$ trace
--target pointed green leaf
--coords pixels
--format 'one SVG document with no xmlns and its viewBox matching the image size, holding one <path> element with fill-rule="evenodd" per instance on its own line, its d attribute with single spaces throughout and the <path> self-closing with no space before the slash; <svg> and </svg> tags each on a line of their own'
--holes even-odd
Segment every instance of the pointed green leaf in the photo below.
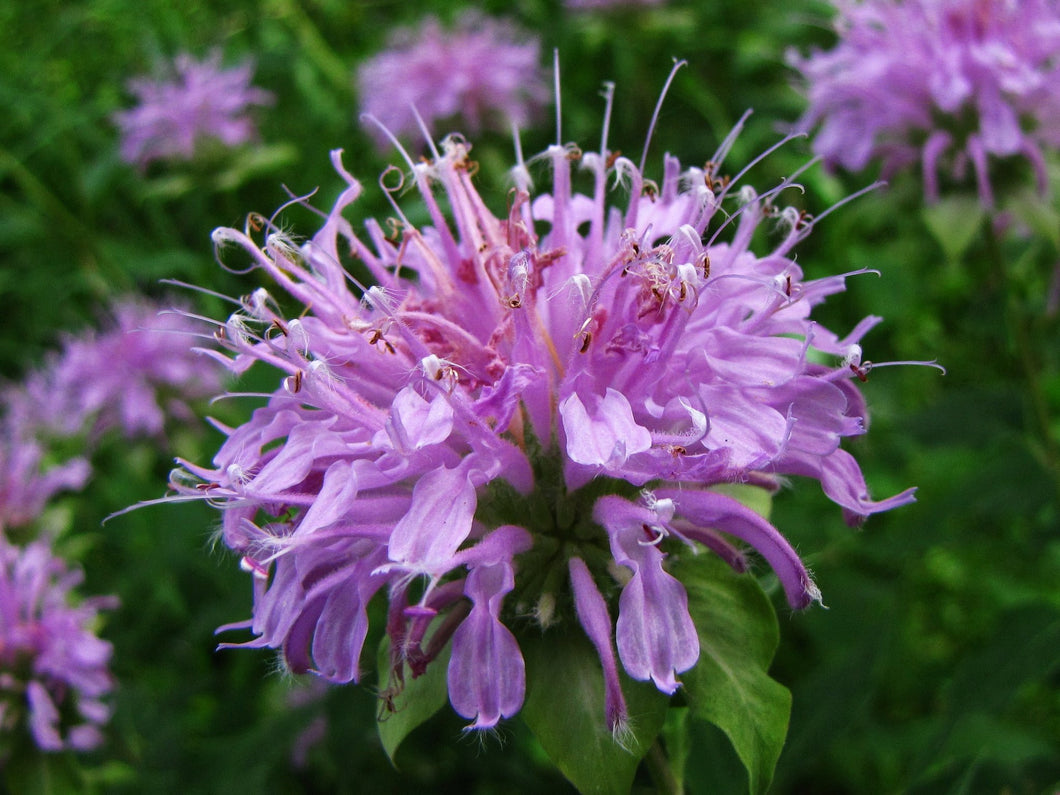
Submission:
<svg viewBox="0 0 1060 795">
<path fill-rule="evenodd" d="M 685 586 L 688 593 L 690 613 L 696 625 L 701 645 L 701 656 L 695 667 L 682 675 L 683 689 L 694 716 L 716 725 L 727 735 L 748 773 L 750 793 L 764 793 L 768 788 L 786 736 L 791 704 L 791 693 L 767 674 L 779 640 L 779 631 L 773 606 L 755 579 L 749 575 L 738 575 L 721 561 L 709 554 L 682 559 L 673 568 L 673 573 Z"/>
<path fill-rule="evenodd" d="M 218 190 L 232 190 L 237 188 L 249 179 L 257 175 L 278 170 L 295 162 L 298 157 L 297 149 L 289 144 L 276 144 L 238 150 L 234 159 L 230 160 L 227 167 L 215 176 L 215 184 Z"/>
<path fill-rule="evenodd" d="M 399 693 L 390 678 L 389 640 L 385 636 L 381 642 L 378 658 L 380 704 L 378 713 L 377 730 L 384 749 L 395 767 L 395 755 L 403 740 L 415 729 L 434 715 L 447 703 L 448 693 L 446 680 L 450 649 L 448 644 L 443 652 L 431 662 L 422 676 L 414 679 L 406 664 L 404 685 Z"/>
<path fill-rule="evenodd" d="M 955 196 L 945 198 L 932 205 L 925 206 L 922 211 L 922 216 L 927 227 L 940 246 L 950 262 L 959 262 L 978 231 L 986 215 L 985 210 L 975 196 Z"/>
<path fill-rule="evenodd" d="M 663 724 L 670 699 L 649 683 L 635 682 L 623 676 L 623 689 L 630 712 L 632 736 L 625 749 L 617 743 L 606 725 L 604 706 L 604 682 L 599 658 L 590 642 L 580 633 L 553 633 L 521 640 L 527 667 L 527 697 L 520 715 L 552 760 L 581 793 L 628 794 L 639 763 L 653 743 Z"/>
</svg>

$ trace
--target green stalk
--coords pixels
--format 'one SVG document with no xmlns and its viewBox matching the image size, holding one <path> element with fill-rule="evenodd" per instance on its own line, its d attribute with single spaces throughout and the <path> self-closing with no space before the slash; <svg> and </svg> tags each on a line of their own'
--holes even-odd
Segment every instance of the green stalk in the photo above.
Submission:
<svg viewBox="0 0 1060 795">
<path fill-rule="evenodd" d="M 683 789 L 672 769 L 667 756 L 660 742 L 657 738 L 643 759 L 655 784 L 655 788 L 658 793 L 668 795 L 682 795 Z"/>
<path fill-rule="evenodd" d="M 91 232 L 76 215 L 72 212 L 14 155 L 5 148 L 0 147 L 0 174 L 8 172 L 33 204 L 37 207 L 43 215 L 51 217 L 56 221 L 59 232 L 66 233 L 71 239 L 81 243 L 91 240 Z"/>
<path fill-rule="evenodd" d="M 986 241 L 995 276 L 1000 280 L 1005 299 L 1005 320 L 1009 335 L 1015 348 L 1024 380 L 1033 421 L 1031 448 L 1049 472 L 1060 498 L 1060 449 L 1053 434 L 1049 404 L 1042 382 L 1042 363 L 1034 348 L 1033 337 L 1029 321 L 1006 275 L 1005 262 L 992 220 L 986 219 Z M 1032 438 L 1036 435 L 1040 437 L 1040 445 L 1035 445 Z"/>
<path fill-rule="evenodd" d="M 302 53 L 310 58 L 335 87 L 343 94 L 350 90 L 352 76 L 347 64 L 329 46 L 301 5 L 293 0 L 271 0 L 270 5 L 279 17 L 286 19 L 291 26 L 298 38 Z"/>
</svg>

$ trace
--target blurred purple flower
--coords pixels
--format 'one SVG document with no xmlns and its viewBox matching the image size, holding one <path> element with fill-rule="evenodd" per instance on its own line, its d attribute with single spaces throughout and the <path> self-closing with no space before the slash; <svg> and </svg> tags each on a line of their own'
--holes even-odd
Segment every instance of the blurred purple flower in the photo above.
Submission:
<svg viewBox="0 0 1060 795">
<path fill-rule="evenodd" d="M 76 437 L 87 433 L 94 437 L 117 426 L 128 437 L 161 435 L 167 420 L 191 420 L 195 415 L 185 402 L 214 395 L 222 389 L 222 370 L 194 352 L 191 340 L 199 330 L 197 324 L 178 311 L 164 311 L 161 306 L 145 299 L 126 298 L 112 304 L 110 328 L 65 337 L 61 350 L 20 384 L 8 387 L 3 399 L 11 422 L 30 434 L 57 437 Z"/>
<path fill-rule="evenodd" d="M 810 105 L 798 126 L 807 130 L 820 126 L 812 146 L 826 161 L 856 171 L 880 157 L 885 176 L 919 161 L 928 201 L 939 198 L 939 171 L 961 181 L 971 166 L 983 205 L 993 206 L 991 158 L 1023 157 L 1030 164 L 1042 193 L 1048 189 L 1043 150 L 1060 145 L 1060 2 L 1052 0 L 835 0 L 839 43 L 829 52 L 816 51 L 806 58 L 791 52 L 789 62 L 802 73 Z"/>
<path fill-rule="evenodd" d="M 790 254 L 816 221 L 778 202 L 791 179 L 762 194 L 718 173 L 736 130 L 703 170 L 665 156 L 661 186 L 646 179 L 642 167 L 606 149 L 606 131 L 599 153 L 554 144 L 542 155 L 552 175 L 552 190 L 531 198 L 528 168 L 519 155 L 506 216 L 496 218 L 475 189 L 469 143 L 450 135 L 430 162 L 406 161 L 431 221 L 418 229 L 403 216 L 390 238 L 375 220 L 366 221 L 366 244 L 342 214 L 363 192 L 334 151 L 331 160 L 348 185 L 314 237 L 299 246 L 274 223 L 256 214 L 247 222 L 264 240 L 230 227 L 213 231 L 216 248 L 236 247 L 303 308 L 291 317 L 260 287 L 215 332 L 224 351 L 210 351 L 238 374 L 259 361 L 283 373 L 279 387 L 245 424 L 232 429 L 210 467 L 181 461 L 169 500 L 205 499 L 222 509 L 222 537 L 255 576 L 255 607 L 246 646 L 280 648 L 290 670 L 357 682 L 371 598 L 386 589 L 392 672 L 383 702 L 389 710 L 408 670 L 418 677 L 451 641 L 448 683 L 451 704 L 484 730 L 520 710 L 526 671 L 507 602 L 510 594 L 545 627 L 557 621 L 580 621 L 601 658 L 607 690 L 606 721 L 620 740 L 628 718 L 616 668 L 614 647 L 626 672 L 671 694 L 700 654 L 684 588 L 667 570 L 667 557 L 683 547 L 712 549 L 740 572 L 747 568 L 739 540 L 753 546 L 774 567 L 792 607 L 806 607 L 820 596 L 794 549 L 768 521 L 712 486 L 740 481 L 774 491 L 786 473 L 816 478 L 851 521 L 913 501 L 912 489 L 878 502 L 871 500 L 858 465 L 839 443 L 866 430 L 866 409 L 857 387 L 871 365 L 861 359 L 860 338 L 881 319 L 869 316 L 842 339 L 811 319 L 811 309 L 845 287 L 845 275 L 808 280 Z M 763 226 L 774 228 L 775 246 L 761 257 L 748 248 Z M 341 263 L 353 260 L 379 283 L 362 287 Z M 572 190 L 574 164 L 588 171 L 589 193 Z M 620 589 L 615 626 L 604 598 Z M 624 209 L 609 203 L 609 192 L 629 192 Z"/>
<path fill-rule="evenodd" d="M 81 572 L 53 555 L 47 540 L 38 540 L 23 548 L 12 545 L 0 534 L 0 736 L 27 729 L 43 751 L 85 750 L 97 747 L 103 740 L 100 728 L 109 719 L 110 709 L 103 701 L 114 685 L 107 666 L 112 652 L 111 644 L 98 638 L 93 631 L 100 610 L 117 606 L 114 597 L 99 597 L 74 601 L 71 592 L 82 580 Z"/>
<path fill-rule="evenodd" d="M 522 31 L 510 23 L 470 11 L 463 14 L 451 29 L 444 28 L 437 18 L 428 17 L 415 28 L 401 28 L 390 36 L 387 49 L 359 66 L 356 78 L 362 113 L 373 116 L 395 135 L 419 134 L 417 112 L 433 133 L 449 132 L 438 128 L 438 123 L 457 118 L 462 132 L 475 133 L 487 127 L 507 130 L 511 124 L 525 126 L 550 95 L 539 66 L 540 43 L 537 37 Z M 388 144 L 385 134 L 375 136 L 381 148 Z"/>
<path fill-rule="evenodd" d="M 45 448 L 36 440 L 30 437 L 8 416 L 0 421 L 0 535 L 7 528 L 20 527 L 31 523 L 39 517 L 48 501 L 59 491 L 82 489 L 90 475 L 90 466 L 85 459 L 78 457 L 60 464 L 45 465 Z"/>
<path fill-rule="evenodd" d="M 128 88 L 138 101 L 137 107 L 114 114 L 114 120 L 121 132 L 121 155 L 123 160 L 143 168 L 154 160 L 193 159 L 202 143 L 212 139 L 232 148 L 256 138 L 256 127 L 250 115 L 250 106 L 273 104 L 273 94 L 250 85 L 255 65 L 249 61 L 230 69 L 222 69 L 220 52 L 215 52 L 200 62 L 187 54 L 178 55 L 172 65 L 172 76 L 158 80 L 139 78 L 129 81 Z"/>
</svg>

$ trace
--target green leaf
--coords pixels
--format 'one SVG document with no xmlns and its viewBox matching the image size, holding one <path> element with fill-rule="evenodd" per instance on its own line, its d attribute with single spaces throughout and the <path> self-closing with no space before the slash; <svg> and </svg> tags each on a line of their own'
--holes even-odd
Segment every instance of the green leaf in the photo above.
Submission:
<svg viewBox="0 0 1060 795">
<path fill-rule="evenodd" d="M 1025 190 L 1012 197 L 1010 201 L 1005 204 L 1005 208 L 1037 235 L 1049 241 L 1055 249 L 1060 248 L 1060 213 L 1053 204 L 1043 199 L 1035 190 Z"/>
<path fill-rule="evenodd" d="M 985 211 L 977 198 L 970 196 L 946 197 L 933 205 L 925 206 L 922 210 L 922 217 L 927 228 L 938 243 L 949 261 L 954 263 L 959 262 L 978 231 L 985 217 Z"/>
<path fill-rule="evenodd" d="M 143 190 L 143 197 L 148 200 L 172 200 L 181 198 L 193 191 L 197 185 L 191 175 L 178 173 L 155 177 L 144 183 Z"/>
<path fill-rule="evenodd" d="M 448 644 L 438 657 L 430 663 L 422 676 L 413 678 L 406 664 L 404 668 L 404 685 L 400 692 L 395 694 L 392 687 L 388 637 L 384 637 L 380 645 L 378 656 L 380 707 L 378 715 L 377 728 L 381 742 L 390 760 L 396 767 L 395 756 L 400 745 L 410 733 L 433 716 L 447 703 L 448 694 L 446 677 L 450 652 Z"/>
<path fill-rule="evenodd" d="M 628 793 L 640 761 L 652 745 L 664 722 L 670 699 L 649 683 L 632 681 L 623 675 L 622 684 L 630 714 L 632 735 L 624 747 L 617 743 L 606 725 L 604 706 L 604 681 L 599 658 L 589 640 L 577 632 L 566 633 L 552 632 L 542 636 L 520 639 L 527 668 L 527 696 L 520 715 L 554 763 L 581 793 Z"/>
<path fill-rule="evenodd" d="M 701 646 L 700 658 L 695 667 L 682 675 L 683 691 L 695 716 L 718 726 L 728 737 L 747 771 L 750 793 L 764 793 L 768 788 L 786 736 L 791 704 L 790 691 L 768 676 L 768 669 L 779 641 L 779 629 L 772 605 L 754 577 L 735 573 L 721 561 L 711 556 L 702 555 L 677 561 L 672 572 L 685 586 L 688 593 L 690 613 L 697 628 Z"/>
<path fill-rule="evenodd" d="M 228 165 L 225 170 L 217 174 L 214 184 L 218 190 L 233 190 L 255 176 L 279 170 L 297 161 L 298 153 L 296 148 L 288 143 L 247 148 L 238 150 L 236 156 Z"/>
<path fill-rule="evenodd" d="M 767 489 L 757 486 L 740 483 L 721 483 L 712 486 L 710 490 L 731 497 L 768 520 L 771 514 L 773 495 Z"/>
</svg>

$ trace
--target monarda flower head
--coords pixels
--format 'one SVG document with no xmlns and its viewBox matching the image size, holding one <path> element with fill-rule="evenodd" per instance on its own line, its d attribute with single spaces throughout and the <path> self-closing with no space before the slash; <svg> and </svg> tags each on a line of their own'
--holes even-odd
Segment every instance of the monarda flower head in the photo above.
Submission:
<svg viewBox="0 0 1060 795">
<path fill-rule="evenodd" d="M 130 80 L 127 87 L 138 103 L 134 108 L 116 113 L 113 118 L 121 133 L 121 158 L 127 162 L 143 168 L 155 160 L 189 160 L 196 156 L 202 145 L 212 140 L 233 148 L 256 138 L 256 126 L 251 116 L 251 106 L 273 104 L 273 94 L 250 85 L 255 65 L 249 61 L 229 69 L 222 68 L 220 51 L 200 61 L 187 54 L 178 55 L 171 66 L 172 75 L 158 80 L 144 77 Z"/>
<path fill-rule="evenodd" d="M 112 646 L 94 634 L 99 610 L 116 606 L 116 599 L 103 597 L 73 601 L 73 589 L 81 582 L 82 574 L 54 555 L 47 540 L 41 538 L 20 549 L 0 534 L 0 763 L 8 755 L 15 732 L 27 731 L 41 750 L 51 752 L 66 749 L 86 750 L 99 746 L 103 739 L 101 728 L 109 718 L 110 708 L 103 701 L 114 685 L 108 667 Z"/>
<path fill-rule="evenodd" d="M 195 416 L 187 402 L 215 395 L 222 385 L 224 372 L 189 349 L 188 339 L 202 330 L 194 320 L 143 297 L 126 296 L 112 303 L 103 327 L 65 336 L 61 349 L 19 383 L 10 385 L 0 397 L 0 407 L 6 411 L 9 425 L 21 429 L 23 435 L 43 437 L 97 437 L 117 427 L 126 438 L 162 435 L 167 421 L 187 421 Z"/>
<path fill-rule="evenodd" d="M 49 500 L 60 491 L 81 489 L 87 481 L 92 471 L 86 458 L 77 457 L 53 466 L 47 463 L 45 447 L 19 426 L 15 418 L 6 415 L 0 421 L 0 535 L 7 529 L 21 527 L 32 523 L 40 516 Z"/>
<path fill-rule="evenodd" d="M 1043 151 L 1060 145 L 1060 4 L 1055 0 L 835 0 L 839 41 L 832 50 L 801 57 L 792 53 L 790 61 L 803 75 L 810 106 L 800 123 L 805 130 L 819 125 L 813 148 L 829 162 L 851 170 L 862 170 L 872 159 L 882 158 L 885 174 L 920 162 L 927 199 L 938 199 L 940 170 L 960 180 L 971 165 L 983 205 L 992 206 L 991 160 L 1016 157 L 1030 162 L 1042 193 L 1048 186 Z"/>
<path fill-rule="evenodd" d="M 774 490 L 784 474 L 815 478 L 852 521 L 912 501 L 911 490 L 876 503 L 869 497 L 859 466 L 839 442 L 866 429 L 865 405 L 856 386 L 870 365 L 861 359 L 860 339 L 880 318 L 869 317 L 842 338 L 810 320 L 813 307 L 844 288 L 844 275 L 808 280 L 789 254 L 815 221 L 777 202 L 790 180 L 762 194 L 719 171 L 735 131 L 705 167 L 685 167 L 666 155 L 659 183 L 648 180 L 641 165 L 607 150 L 606 127 L 599 152 L 553 144 L 540 157 L 551 170 L 552 189 L 534 194 L 520 154 L 505 212 L 496 216 L 476 190 L 470 143 L 452 135 L 425 162 L 407 164 L 430 222 L 416 227 L 396 208 L 392 236 L 372 219 L 359 237 L 342 213 L 363 193 L 335 150 L 331 160 L 347 185 L 314 237 L 299 244 L 264 217 L 250 216 L 246 231 L 219 227 L 212 236 L 222 258 L 237 249 L 302 308 L 287 315 L 263 287 L 246 296 L 215 333 L 224 351 L 212 351 L 239 374 L 258 361 L 278 370 L 283 380 L 245 424 L 231 428 L 211 467 L 184 462 L 172 477 L 177 499 L 206 499 L 222 509 L 222 536 L 255 579 L 255 601 L 247 646 L 279 648 L 288 667 L 338 682 L 359 681 L 371 599 L 385 593 L 393 693 L 448 654 L 448 696 L 454 710 L 485 730 L 521 710 L 527 674 L 517 632 L 529 623 L 581 625 L 599 655 L 607 691 L 605 721 L 618 732 L 629 718 L 617 667 L 669 694 L 700 654 L 684 586 L 668 570 L 668 556 L 706 548 L 742 572 L 747 543 L 773 567 L 793 608 L 819 600 L 818 588 L 788 541 L 764 517 L 713 487 L 740 482 Z M 757 229 L 780 224 L 779 243 L 762 256 L 749 250 Z M 588 192 L 572 188 L 576 168 L 587 172 Z M 376 284 L 363 286 L 352 273 L 369 273 Z M 384 180 L 391 195 L 403 186 Z"/>
<path fill-rule="evenodd" d="M 444 27 L 436 17 L 427 17 L 415 28 L 400 28 L 389 37 L 388 48 L 363 63 L 357 71 L 356 81 L 362 112 L 373 116 L 394 134 L 419 134 L 418 114 L 436 135 L 439 122 L 457 119 L 461 129 L 474 134 L 485 128 L 508 129 L 510 125 L 525 126 L 548 99 L 548 88 L 539 64 L 540 40 L 507 21 L 469 11 L 462 14 L 451 28 Z M 379 133 L 375 138 L 382 148 L 390 145 L 386 136 Z"/>
</svg>

